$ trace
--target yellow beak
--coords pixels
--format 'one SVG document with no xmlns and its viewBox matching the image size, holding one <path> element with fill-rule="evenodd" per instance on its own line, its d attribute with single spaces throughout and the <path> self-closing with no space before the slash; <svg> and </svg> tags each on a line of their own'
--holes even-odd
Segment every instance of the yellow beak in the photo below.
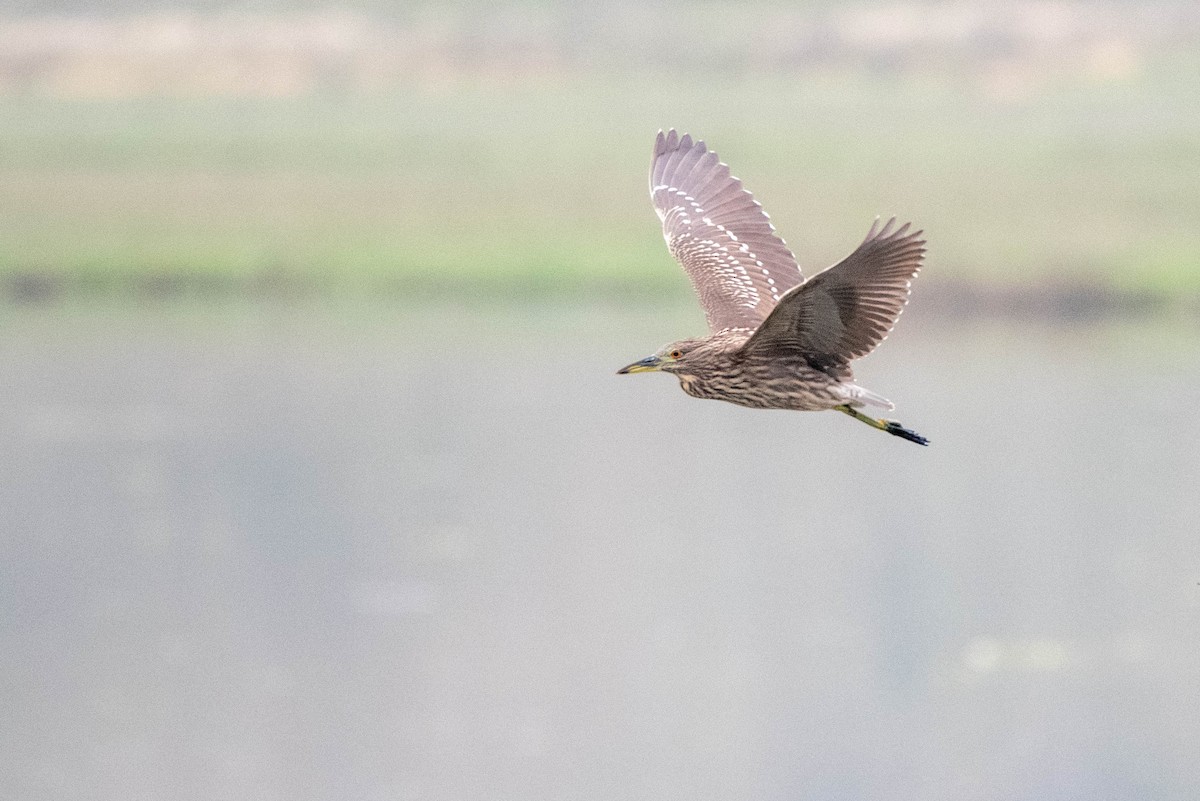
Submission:
<svg viewBox="0 0 1200 801">
<path fill-rule="evenodd" d="M 625 374 L 655 371 L 659 370 L 663 360 L 657 356 L 652 355 L 631 364 L 619 370 L 617 374 Z"/>
</svg>

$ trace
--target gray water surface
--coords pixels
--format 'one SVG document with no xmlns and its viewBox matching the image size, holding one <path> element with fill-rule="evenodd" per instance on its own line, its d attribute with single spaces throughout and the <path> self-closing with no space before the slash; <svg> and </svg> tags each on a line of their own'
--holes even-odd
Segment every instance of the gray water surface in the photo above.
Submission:
<svg viewBox="0 0 1200 801">
<path fill-rule="evenodd" d="M 1193 799 L 1200 796 L 1200 427 L 1200 349 L 1187 333 L 1104 326 L 965 325 L 910 318 L 858 371 L 860 382 L 898 402 L 896 417 L 933 440 L 924 450 L 838 415 L 754 411 L 685 397 L 669 376 L 614 376 L 615 369 L 699 327 L 676 312 L 550 309 L 244 312 L 214 322 L 161 311 L 137 315 L 10 313 L 0 319 L 0 797 L 16 799 L 479 799 Z"/>
</svg>

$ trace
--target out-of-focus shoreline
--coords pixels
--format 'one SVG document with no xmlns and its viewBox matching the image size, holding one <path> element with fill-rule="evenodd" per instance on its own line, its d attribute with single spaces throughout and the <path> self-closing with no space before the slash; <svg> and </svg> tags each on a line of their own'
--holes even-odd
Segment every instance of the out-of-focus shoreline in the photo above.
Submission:
<svg viewBox="0 0 1200 801">
<path fill-rule="evenodd" d="M 660 283 L 646 286 L 620 281 L 532 284 L 527 281 L 441 282 L 396 276 L 344 283 L 286 271 L 241 276 L 137 271 L 99 277 L 16 271 L 0 277 L 0 307 L 50 310 L 105 305 L 134 309 L 183 307 L 198 309 L 254 304 L 312 306 L 330 301 L 402 307 L 414 304 L 433 307 L 449 303 L 469 307 L 484 304 L 501 308 L 512 305 L 546 306 L 616 304 L 688 308 L 692 300 L 686 288 Z M 1173 319 L 1200 321 L 1200 294 L 1105 286 L 1099 283 L 1060 282 L 1013 286 L 928 276 L 919 280 L 914 292 L 923 316 L 948 320 L 991 319 L 1070 323 L 1094 321 Z"/>
<path fill-rule="evenodd" d="M 34 15 L 0 14 L 0 210 L 0 303 L 49 305 L 93 298 L 147 300 L 319 297 L 340 294 L 388 297 L 658 295 L 677 293 L 684 281 L 666 256 L 643 193 L 649 143 L 658 127 L 676 126 L 705 138 L 763 203 L 808 275 L 840 258 L 861 239 L 873 216 L 896 214 L 927 230 L 930 274 L 947 309 L 1097 310 L 1106 314 L 1194 308 L 1200 292 L 1200 201 L 1193 170 L 1200 161 L 1199 5 L 1170 1 L 1149 3 L 909 3 L 704 5 L 700 17 L 677 18 L 677 4 L 608 4 L 584 14 L 565 4 L 514 4 L 488 14 L 476 6 L 419 4 L 388 15 L 371 8 L 243 13 L 127 6 L 118 15 L 76 14 L 66 2 Z M 715 21 L 738 18 L 736 37 Z"/>
</svg>

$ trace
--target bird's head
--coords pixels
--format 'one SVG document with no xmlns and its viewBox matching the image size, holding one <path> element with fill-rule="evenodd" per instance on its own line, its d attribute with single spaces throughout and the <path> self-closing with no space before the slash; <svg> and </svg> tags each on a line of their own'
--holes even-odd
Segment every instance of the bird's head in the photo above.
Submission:
<svg viewBox="0 0 1200 801">
<path fill-rule="evenodd" d="M 655 371 L 660 371 L 672 373 L 687 373 L 689 367 L 696 358 L 696 351 L 704 344 L 704 340 L 692 339 L 687 339 L 671 343 L 662 347 L 654 354 L 631 364 L 619 370 L 617 374 L 624 374 Z"/>
</svg>

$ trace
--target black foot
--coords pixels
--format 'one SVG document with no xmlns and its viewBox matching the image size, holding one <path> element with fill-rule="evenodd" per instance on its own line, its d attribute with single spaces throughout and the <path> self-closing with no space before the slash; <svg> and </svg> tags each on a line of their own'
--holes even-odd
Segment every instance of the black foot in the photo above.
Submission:
<svg viewBox="0 0 1200 801">
<path fill-rule="evenodd" d="M 887 421 L 884 430 L 888 433 L 926 447 L 929 443 L 928 439 L 913 431 L 904 427 L 899 422 L 893 421 Z"/>
</svg>

